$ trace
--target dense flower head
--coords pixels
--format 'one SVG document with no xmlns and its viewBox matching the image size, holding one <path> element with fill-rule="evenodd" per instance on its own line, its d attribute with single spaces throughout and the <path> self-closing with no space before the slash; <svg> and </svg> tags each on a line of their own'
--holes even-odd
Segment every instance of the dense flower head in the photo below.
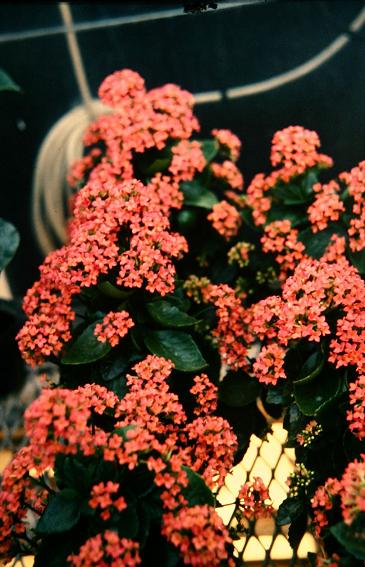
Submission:
<svg viewBox="0 0 365 567">
<path fill-rule="evenodd" d="M 271 156 L 271 162 L 273 166 L 282 165 L 283 168 L 281 177 L 286 173 L 286 182 L 290 177 L 303 173 L 306 169 L 317 165 L 323 167 L 330 167 L 332 164 L 332 159 L 323 154 L 319 154 L 317 150 L 320 146 L 320 139 L 315 131 L 308 130 L 300 126 L 290 126 L 275 133 L 272 141 Z"/>
<path fill-rule="evenodd" d="M 225 527 L 222 521 L 213 508 L 206 505 L 196 506 L 188 508 L 182 508 L 175 513 L 166 513 L 163 517 L 163 524 L 162 533 L 171 544 L 178 548 L 182 555 L 183 562 L 188 565 L 192 565 L 196 567 L 218 567 L 223 561 L 228 559 L 228 554 L 226 546 L 231 540 Z"/>
<path fill-rule="evenodd" d="M 115 497 L 119 493 L 120 485 L 116 482 L 108 481 L 107 483 L 101 482 L 93 486 L 91 493 L 91 498 L 88 503 L 91 508 L 102 510 L 100 515 L 103 520 L 107 520 L 111 517 L 111 512 L 115 509 L 119 512 L 127 508 L 127 504 L 123 496 Z"/>
<path fill-rule="evenodd" d="M 267 214 L 271 207 L 271 197 L 265 194 L 271 187 L 264 175 L 265 174 L 259 173 L 253 178 L 246 191 L 246 203 L 252 210 L 252 215 L 254 223 L 257 226 L 264 225 L 267 219 Z"/>
<path fill-rule="evenodd" d="M 190 456 L 191 461 L 191 467 L 203 477 L 208 486 L 212 488 L 217 484 L 222 487 L 226 476 L 233 465 L 235 451 L 237 450 L 237 439 L 228 422 L 221 417 L 204 415 L 197 418 L 186 426 L 183 435 L 187 440 L 187 451 Z"/>
<path fill-rule="evenodd" d="M 243 177 L 241 173 L 235 164 L 232 161 L 226 160 L 221 164 L 215 163 L 211 163 L 210 166 L 214 176 L 223 180 L 233 189 L 240 191 L 243 189 Z"/>
<path fill-rule="evenodd" d="M 299 444 L 305 447 L 310 446 L 313 441 L 321 434 L 323 430 L 322 425 L 315 420 L 310 420 L 302 431 L 296 435 L 296 439 Z"/>
<path fill-rule="evenodd" d="M 361 440 L 365 438 L 365 375 L 360 375 L 354 382 L 350 383 L 349 388 L 350 393 L 349 400 L 351 409 L 347 413 L 347 419 L 349 423 L 349 428 L 356 437 Z"/>
<path fill-rule="evenodd" d="M 334 508 L 341 493 L 342 485 L 340 481 L 335 478 L 328 478 L 323 486 L 319 486 L 316 490 L 311 500 L 311 506 L 314 514 L 313 517 L 313 525 L 316 535 L 319 536 L 322 534 L 322 530 L 328 525 L 328 512 Z"/>
<path fill-rule="evenodd" d="M 330 241 L 326 248 L 324 253 L 321 258 L 324 262 L 325 261 L 329 263 L 332 262 L 336 262 L 343 258 L 345 254 L 346 246 L 346 240 L 344 236 L 340 236 L 336 234 L 333 234 L 330 239 Z"/>
<path fill-rule="evenodd" d="M 133 567 L 141 564 L 141 560 L 139 552 L 139 543 L 130 539 L 124 538 L 120 538 L 116 532 L 107 529 L 104 533 L 89 538 L 81 547 L 78 553 L 69 556 L 68 560 L 73 567 L 89 567 L 94 565 L 100 567 Z"/>
<path fill-rule="evenodd" d="M 183 181 L 191 181 L 193 178 L 196 172 L 202 172 L 207 163 L 202 150 L 200 142 L 194 141 L 183 140 L 173 146 L 171 151 L 173 155 L 171 163 L 168 169 L 174 176 L 174 180 L 178 182 Z"/>
<path fill-rule="evenodd" d="M 274 221 L 264 227 L 264 235 L 261 237 L 262 249 L 265 253 L 271 252 L 276 254 L 275 260 L 280 266 L 280 270 L 279 279 L 284 282 L 288 273 L 294 270 L 297 264 L 303 259 L 305 248 L 302 242 L 298 241 L 298 230 L 293 228 L 290 221 L 286 219 L 281 221 Z"/>
<path fill-rule="evenodd" d="M 240 214 L 234 206 L 230 205 L 227 201 L 223 200 L 213 206 L 211 212 L 206 218 L 211 221 L 213 228 L 222 236 L 227 240 L 228 240 L 237 235 L 240 226 L 242 222 L 242 219 Z"/>
<path fill-rule="evenodd" d="M 230 155 L 230 159 L 235 161 L 239 158 L 241 147 L 241 142 L 237 136 L 233 134 L 230 130 L 226 129 L 213 129 L 211 133 L 216 139 L 220 145 L 227 149 Z"/>
<path fill-rule="evenodd" d="M 340 217 L 340 213 L 345 211 L 344 203 L 341 201 L 338 193 L 340 188 L 336 181 L 331 181 L 327 184 L 315 184 L 312 190 L 316 193 L 314 202 L 309 207 L 307 211 L 312 230 L 315 233 L 324 229 L 328 226 L 328 221 L 337 221 Z"/>
<path fill-rule="evenodd" d="M 364 198 L 365 188 L 365 161 L 362 161 L 349 172 L 344 172 L 339 175 L 340 180 L 346 183 L 347 187 L 347 191 L 353 201 L 352 208 L 352 214 L 350 219 L 348 232 L 349 238 L 349 245 L 352 251 L 362 251 L 365 247 L 365 202 Z"/>
<path fill-rule="evenodd" d="M 356 517 L 359 512 L 365 512 L 365 454 L 361 454 L 361 460 L 356 459 L 354 462 L 349 463 L 342 477 L 341 507 L 344 521 L 350 525 Z"/>
<path fill-rule="evenodd" d="M 240 489 L 237 497 L 240 502 L 240 509 L 242 512 L 244 517 L 250 520 L 269 517 L 272 516 L 274 511 L 268 489 L 260 477 L 254 477 L 253 481 L 245 483 Z"/>
<path fill-rule="evenodd" d="M 284 367 L 286 349 L 275 343 L 272 343 L 262 348 L 253 366 L 253 371 L 258 380 L 263 383 L 275 385 L 280 378 L 286 378 Z"/>
<path fill-rule="evenodd" d="M 218 344 L 218 348 L 223 362 L 233 369 L 248 368 L 247 356 L 248 352 L 247 345 L 251 343 L 253 338 L 247 327 L 247 312 L 233 289 L 226 284 L 215 285 L 210 284 L 201 288 L 202 297 L 204 302 L 213 303 L 216 309 L 216 314 L 218 321 L 217 326 L 212 333 Z"/>
<path fill-rule="evenodd" d="M 99 323 L 95 326 L 94 333 L 98 340 L 103 343 L 107 341 L 113 347 L 117 345 L 122 337 L 124 337 L 128 332 L 130 328 L 134 326 L 134 323 L 127 311 L 124 310 L 119 312 L 109 312 L 103 319 L 101 323 Z"/>
<path fill-rule="evenodd" d="M 194 385 L 189 391 L 195 396 L 196 400 L 196 406 L 194 410 L 195 415 L 199 416 L 202 415 L 211 415 L 216 411 L 218 402 L 218 389 L 209 379 L 207 375 L 203 373 L 203 374 L 194 377 Z"/>
<path fill-rule="evenodd" d="M 158 187 L 153 183 L 146 187 L 140 182 L 135 180 L 121 183 L 113 182 L 90 181 L 77 195 L 74 202 L 73 218 L 69 226 L 70 240 L 66 246 L 48 256 L 40 269 L 41 278 L 26 295 L 24 306 L 29 319 L 18 335 L 19 346 L 28 363 L 38 364 L 51 354 L 58 355 L 66 343 L 72 338 L 70 328 L 75 315 L 71 307 L 72 300 L 83 288 L 96 285 L 100 276 L 107 273 L 113 268 L 118 268 L 117 284 L 130 288 L 146 286 L 146 290 L 164 295 L 174 290 L 176 269 L 171 259 L 180 257 L 187 249 L 187 242 L 180 234 L 169 232 L 169 221 L 166 215 L 167 203 L 158 192 L 161 188 L 161 180 L 157 180 Z M 130 327 L 130 319 L 125 319 L 125 325 Z M 173 197 L 170 205 L 175 204 Z"/>
</svg>

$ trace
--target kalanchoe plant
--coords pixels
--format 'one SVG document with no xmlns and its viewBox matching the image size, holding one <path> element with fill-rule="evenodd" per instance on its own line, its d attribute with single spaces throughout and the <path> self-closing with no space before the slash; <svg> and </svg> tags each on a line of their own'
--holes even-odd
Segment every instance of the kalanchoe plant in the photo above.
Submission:
<svg viewBox="0 0 365 567">
<path fill-rule="evenodd" d="M 228 527 L 224 527 L 213 508 L 220 506 L 217 490 L 231 466 L 243 455 L 252 433 L 263 436 L 268 426 L 263 414 L 283 415 L 289 446 L 296 448 L 297 468 L 289 480 L 289 494 L 276 515 L 279 526 L 290 523 L 289 540 L 295 552 L 309 521 L 322 552 L 310 560 L 315 564 L 358 565 L 364 560 L 364 327 L 364 162 L 335 181 L 320 183 L 321 171 L 333 164 L 331 158 L 320 153 L 318 134 L 294 125 L 274 135 L 271 158 L 274 172 L 256 175 L 244 193 L 242 176 L 236 164 L 241 142 L 228 130 L 213 130 L 213 140 L 200 140 L 192 136 L 200 127 L 192 111 L 193 97 L 173 84 L 147 91 L 140 75 L 126 69 L 107 77 L 98 91 L 107 111 L 85 133 L 85 155 L 72 169 L 68 180 L 74 189 L 68 243 L 49 255 L 41 267 L 41 278 L 25 296 L 24 309 L 29 319 L 17 337 L 25 360 L 34 365 L 50 359 L 60 367 L 60 388 L 47 390 L 27 412 L 27 426 L 32 448 L 22 451 L 5 474 L 3 485 L 3 555 L 35 550 L 38 564 L 54 550 L 54 565 L 89 565 L 92 558 L 107 565 L 151 564 L 152 539 L 161 542 L 161 564 L 234 565 L 233 540 L 253 533 L 253 519 L 272 513 L 267 491 L 259 478 L 241 488 Z"/>
</svg>

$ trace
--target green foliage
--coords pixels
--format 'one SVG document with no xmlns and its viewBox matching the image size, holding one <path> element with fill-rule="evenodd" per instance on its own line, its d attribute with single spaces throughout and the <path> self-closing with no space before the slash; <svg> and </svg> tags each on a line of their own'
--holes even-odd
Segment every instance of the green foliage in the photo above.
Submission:
<svg viewBox="0 0 365 567">
<path fill-rule="evenodd" d="M 0 91 L 11 91 L 20 92 L 21 90 L 20 88 L 8 74 L 2 69 L 0 69 Z"/>
<path fill-rule="evenodd" d="M 14 256 L 16 252 L 19 245 L 20 239 L 19 233 L 16 229 L 11 223 L 4 220 L 5 219 L 0 218 L 0 271 L 4 270 Z"/>
<path fill-rule="evenodd" d="M 220 386 L 219 391 L 219 398 L 227 405 L 233 407 L 243 407 L 253 402 L 260 395 L 261 387 L 257 379 L 251 377 L 243 372 L 228 372 Z"/>
<path fill-rule="evenodd" d="M 365 543 L 364 538 L 365 524 L 364 520 L 365 514 L 360 514 L 358 521 L 354 520 L 350 526 L 341 521 L 330 528 L 331 533 L 344 548 L 356 558 L 360 560 L 365 560 Z"/>
<path fill-rule="evenodd" d="M 105 343 L 100 342 L 94 334 L 95 326 L 103 320 L 99 319 L 91 324 L 69 345 L 67 345 L 65 352 L 61 359 L 61 363 L 65 365 L 80 365 L 90 363 L 98 360 L 110 353 L 111 347 L 108 341 L 104 342 Z"/>
<path fill-rule="evenodd" d="M 162 326 L 169 327 L 187 327 L 195 325 L 198 321 L 193 317 L 190 316 L 169 301 L 162 300 L 146 303 L 146 309 L 154 320 Z"/>
<path fill-rule="evenodd" d="M 37 525 L 37 532 L 42 535 L 55 534 L 65 532 L 73 528 L 78 523 L 81 514 L 80 509 L 81 504 L 79 493 L 72 489 L 66 488 L 51 497 L 48 504 Z"/>
<path fill-rule="evenodd" d="M 183 468 L 187 474 L 189 482 L 187 486 L 182 490 L 183 495 L 187 500 L 189 506 L 202 505 L 207 504 L 214 507 L 214 499 L 211 491 L 205 483 L 204 479 L 197 473 L 190 468 L 185 466 L 181 468 Z"/>
<path fill-rule="evenodd" d="M 185 372 L 192 372 L 197 371 L 205 367 L 206 363 L 197 345 L 191 336 L 185 332 L 168 330 L 154 331 L 156 330 L 150 330 L 145 333 L 144 340 L 146 346 L 151 353 L 165 358 L 171 360 L 177 370 Z"/>
<path fill-rule="evenodd" d="M 210 210 L 213 206 L 218 203 L 218 200 L 214 193 L 202 185 L 197 181 L 190 182 L 185 182 L 181 183 L 180 188 L 184 196 L 184 205 L 206 209 Z"/>
<path fill-rule="evenodd" d="M 276 522 L 278 526 L 286 525 L 293 522 L 299 518 L 303 514 L 304 508 L 304 504 L 301 498 L 291 497 L 284 500 L 279 507 L 277 514 Z"/>
</svg>

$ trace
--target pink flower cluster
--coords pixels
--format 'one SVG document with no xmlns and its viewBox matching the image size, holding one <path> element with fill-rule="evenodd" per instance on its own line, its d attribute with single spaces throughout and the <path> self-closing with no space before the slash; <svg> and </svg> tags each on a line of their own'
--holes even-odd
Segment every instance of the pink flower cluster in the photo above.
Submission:
<svg viewBox="0 0 365 567">
<path fill-rule="evenodd" d="M 351 409 L 347 413 L 347 419 L 349 423 L 349 428 L 356 437 L 361 440 L 365 438 L 365 375 L 360 375 L 354 382 L 350 383 L 349 388 L 350 393 L 349 400 Z"/>
<path fill-rule="evenodd" d="M 216 139 L 223 148 L 228 150 L 230 159 L 236 162 L 239 157 L 241 149 L 241 142 L 238 137 L 233 134 L 230 130 L 224 129 L 213 129 L 211 133 Z"/>
<path fill-rule="evenodd" d="M 365 161 L 361 161 L 358 165 L 349 172 L 345 172 L 339 175 L 340 180 L 341 180 L 347 184 L 347 191 L 353 201 L 351 215 L 348 232 L 349 238 L 349 245 L 352 251 L 362 251 L 365 247 L 365 206 L 364 202 L 365 186 Z"/>
<path fill-rule="evenodd" d="M 83 455 L 114 463 L 116 470 L 124 468 L 131 471 L 143 465 L 153 472 L 155 485 L 161 489 L 161 506 L 166 512 L 162 530 L 170 541 L 178 546 L 186 563 L 191 561 L 192 553 L 200 554 L 200 548 L 195 542 L 195 525 L 200 534 L 200 540 L 210 558 L 220 558 L 229 539 L 213 508 L 202 507 L 200 516 L 195 514 L 188 548 L 182 547 L 171 534 L 181 532 L 180 520 L 185 516 L 187 502 L 182 492 L 188 481 L 184 465 L 201 474 L 210 486 L 220 485 L 232 466 L 237 441 L 228 423 L 222 418 L 209 415 L 204 411 L 189 423 L 176 395 L 170 392 L 167 381 L 173 366 L 168 360 L 150 355 L 132 368 L 134 373 L 127 376 L 129 391 L 122 400 L 102 386 L 87 385 L 74 390 L 60 389 L 44 390 L 42 394 L 26 411 L 26 429 L 31 445 L 19 453 L 5 472 L 0 497 L 0 548 L 4 554 L 11 552 L 13 544 L 27 528 L 27 510 L 30 505 L 41 514 L 47 502 L 48 494 L 29 480 L 29 468 L 35 468 L 41 477 L 49 467 L 54 466 L 57 455 Z M 106 564 L 125 565 L 124 554 L 130 554 L 138 565 L 137 544 L 120 540 L 116 534 L 109 537 L 106 532 L 92 538 L 83 545 L 77 555 L 72 555 L 72 565 L 86 565 L 90 553 L 94 550 L 97 564 Z M 123 482 L 103 480 L 95 483 L 90 489 L 89 508 L 97 511 L 103 521 L 107 522 L 115 510 L 119 512 L 127 508 Z M 194 380 L 198 407 L 208 399 L 211 408 L 216 405 L 216 390 L 203 374 Z M 94 415 L 114 417 L 114 430 L 107 432 L 97 426 Z M 202 529 L 208 514 L 210 528 Z M 210 529 L 214 531 L 216 539 L 212 542 Z"/>
<path fill-rule="evenodd" d="M 81 547 L 78 554 L 70 555 L 68 559 L 73 567 L 89 567 L 93 566 L 104 567 L 134 567 L 141 564 L 141 558 L 139 552 L 139 543 L 130 539 L 124 538 L 120 538 L 115 531 L 105 530 L 104 532 L 88 539 Z"/>
<path fill-rule="evenodd" d="M 311 204 L 307 210 L 309 220 L 312 226 L 312 231 L 315 233 L 324 229 L 328 226 L 328 221 L 337 221 L 340 217 L 340 213 L 345 212 L 345 207 L 339 196 L 340 187 L 336 181 L 331 181 L 327 184 L 323 184 L 318 183 L 313 185 L 313 191 L 316 193 L 314 202 Z"/>
<path fill-rule="evenodd" d="M 241 215 L 234 206 L 230 205 L 227 201 L 223 200 L 213 206 L 211 213 L 208 214 L 207 219 L 212 222 L 213 228 L 228 241 L 237 234 L 242 221 Z"/>
<path fill-rule="evenodd" d="M 179 258 L 187 249 L 186 240 L 178 234 L 169 232 L 169 221 L 166 215 L 167 202 L 164 198 L 167 191 L 166 182 L 157 177 L 156 183 L 146 186 L 136 180 L 122 183 L 90 181 L 75 197 L 73 218 L 70 224 L 70 243 L 59 250 L 50 254 L 40 268 L 41 278 L 27 293 L 23 306 L 29 318 L 18 335 L 19 347 L 26 361 L 33 365 L 42 363 L 50 354 L 57 355 L 71 338 L 70 325 L 75 316 L 71 306 L 72 298 L 84 288 L 96 285 L 100 275 L 106 274 L 113 268 L 118 268 L 117 285 L 139 289 L 145 282 L 146 290 L 164 295 L 174 290 L 175 278 L 175 268 L 171 258 Z M 171 206 L 179 205 L 174 198 L 177 189 L 172 185 Z M 125 244 L 119 244 L 121 237 Z"/>
<path fill-rule="evenodd" d="M 130 317 L 128 311 L 123 311 L 119 312 L 111 312 L 106 315 L 101 323 L 98 323 L 95 327 L 94 334 L 100 342 L 104 343 L 107 341 L 113 347 L 117 345 L 122 337 L 124 337 L 128 332 L 130 328 L 134 326 L 134 322 Z"/>
<path fill-rule="evenodd" d="M 240 507 L 243 513 L 244 517 L 250 520 L 269 517 L 273 515 L 274 509 L 271 503 L 271 500 L 268 489 L 260 477 L 254 477 L 253 482 L 247 482 L 241 487 L 237 498 L 240 502 Z"/>
<path fill-rule="evenodd" d="M 328 512 L 336 507 L 340 506 L 343 519 L 346 524 L 351 525 L 359 513 L 365 513 L 365 454 L 361 454 L 361 461 L 357 459 L 348 464 L 340 480 L 333 478 L 328 478 L 324 485 L 319 487 L 316 491 L 311 501 L 312 509 L 314 513 L 313 520 L 313 524 L 315 531 L 318 536 L 322 536 L 322 531 L 329 523 L 328 516 Z"/>
<path fill-rule="evenodd" d="M 294 270 L 297 264 L 303 259 L 305 248 L 302 242 L 298 241 L 298 230 L 293 228 L 290 221 L 286 219 L 281 221 L 275 221 L 265 226 L 264 233 L 261 239 L 262 249 L 265 253 L 271 252 L 276 254 L 275 260 L 279 264 L 281 269 L 279 276 L 279 281 L 285 281 L 288 273 Z"/>
</svg>

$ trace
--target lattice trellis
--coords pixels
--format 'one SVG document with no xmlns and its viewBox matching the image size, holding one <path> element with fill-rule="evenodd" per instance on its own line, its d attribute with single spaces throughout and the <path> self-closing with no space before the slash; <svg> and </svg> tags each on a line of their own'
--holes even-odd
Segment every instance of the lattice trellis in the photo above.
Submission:
<svg viewBox="0 0 365 567">
<path fill-rule="evenodd" d="M 294 450 L 284 447 L 287 435 L 280 421 L 272 423 L 272 430 L 264 441 L 252 434 L 249 448 L 241 462 L 233 468 L 219 494 L 219 500 L 225 506 L 217 510 L 223 520 L 228 522 L 233 510 L 234 504 L 230 505 L 235 499 L 241 485 L 256 476 L 260 476 L 269 489 L 275 510 L 285 498 L 288 488 L 285 481 L 294 467 Z M 296 556 L 293 556 L 292 550 L 287 539 L 287 528 L 276 528 L 274 519 L 260 519 L 255 523 L 253 535 L 241 538 L 237 543 L 236 548 L 242 559 L 245 566 L 257 565 L 278 567 L 282 565 L 291 566 L 307 565 L 306 558 L 308 551 L 316 551 L 316 545 L 313 537 L 308 533 L 303 537 Z M 9 396 L 6 400 L 0 403 L 0 473 L 9 462 L 14 452 L 23 446 L 25 442 L 22 416 L 26 407 L 40 393 L 40 383 L 38 374 L 31 374 L 28 379 L 21 393 L 16 395 Z M 14 567 L 32 567 L 33 559 L 29 557 L 10 564 Z M 47 372 L 52 371 L 51 367 Z"/>
</svg>

